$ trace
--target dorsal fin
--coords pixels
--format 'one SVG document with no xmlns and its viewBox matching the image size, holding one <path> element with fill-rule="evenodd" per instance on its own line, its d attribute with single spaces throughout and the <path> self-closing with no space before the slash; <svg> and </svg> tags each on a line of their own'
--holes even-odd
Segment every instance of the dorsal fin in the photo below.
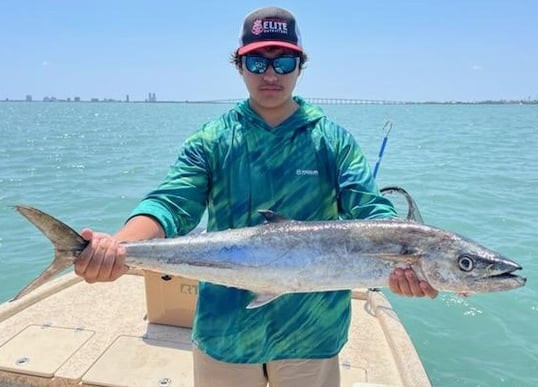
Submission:
<svg viewBox="0 0 538 387">
<path fill-rule="evenodd" d="M 266 222 L 271 223 L 273 223 L 290 222 L 291 220 L 273 211 L 269 210 L 258 210 L 258 214 L 259 213 L 265 218 Z"/>
</svg>

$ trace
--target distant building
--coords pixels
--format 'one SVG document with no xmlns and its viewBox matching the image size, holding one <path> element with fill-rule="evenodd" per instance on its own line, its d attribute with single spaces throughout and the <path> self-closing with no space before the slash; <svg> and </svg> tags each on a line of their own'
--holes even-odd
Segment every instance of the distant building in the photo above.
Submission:
<svg viewBox="0 0 538 387">
<path fill-rule="evenodd" d="M 32 96 L 30 95 L 26 95 L 26 102 L 32 102 Z"/>
<path fill-rule="evenodd" d="M 157 94 L 149 92 L 147 102 L 156 102 L 156 95 Z"/>
<path fill-rule="evenodd" d="M 99 99 L 97 98 L 91 98 L 91 100 L 89 101 L 94 102 L 99 102 Z"/>
<path fill-rule="evenodd" d="M 74 98 L 74 102 L 80 102 L 80 97 L 76 96 Z"/>
<path fill-rule="evenodd" d="M 130 102 L 129 96 L 127 93 L 125 100 L 125 102 Z"/>
</svg>

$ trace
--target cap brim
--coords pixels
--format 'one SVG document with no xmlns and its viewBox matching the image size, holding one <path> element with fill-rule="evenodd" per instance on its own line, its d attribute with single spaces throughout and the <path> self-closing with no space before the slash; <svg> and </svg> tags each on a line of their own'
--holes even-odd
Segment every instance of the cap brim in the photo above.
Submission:
<svg viewBox="0 0 538 387">
<path fill-rule="evenodd" d="M 262 42 L 257 42 L 245 45 L 238 50 L 238 55 L 243 55 L 254 50 L 262 48 L 271 46 L 275 46 L 292 49 L 299 52 L 303 52 L 303 49 L 299 46 L 295 44 L 286 42 L 278 41 L 260 41 Z"/>
</svg>

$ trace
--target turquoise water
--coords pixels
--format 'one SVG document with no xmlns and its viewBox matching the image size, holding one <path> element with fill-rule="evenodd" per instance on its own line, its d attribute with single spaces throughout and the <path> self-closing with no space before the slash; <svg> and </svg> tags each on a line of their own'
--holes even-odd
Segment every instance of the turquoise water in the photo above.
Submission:
<svg viewBox="0 0 538 387">
<path fill-rule="evenodd" d="M 390 119 L 394 124 L 378 178 L 380 186 L 398 184 L 412 193 L 426 222 L 467 236 L 516 260 L 523 266 L 527 287 L 513 291 L 462 298 L 444 293 L 434 300 L 409 299 L 388 295 L 414 342 L 434 386 L 538 386 L 538 200 L 538 109 L 536 105 L 328 105 L 323 107 L 331 117 L 354 133 L 372 164 L 376 161 L 385 120 Z M 53 254 L 49 242 L 9 206 L 24 203 L 40 208 L 64 220 L 77 229 L 87 226 L 111 233 L 118 228 L 140 197 L 162 179 L 185 137 L 203 123 L 228 109 L 227 105 L 165 104 L 38 103 L 0 103 L 0 302 L 7 300 L 47 265 Z"/>
</svg>

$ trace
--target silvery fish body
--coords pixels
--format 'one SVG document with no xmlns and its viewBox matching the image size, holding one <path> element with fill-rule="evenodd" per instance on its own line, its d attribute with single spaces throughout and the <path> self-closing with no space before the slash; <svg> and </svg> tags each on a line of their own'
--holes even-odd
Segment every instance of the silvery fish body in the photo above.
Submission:
<svg viewBox="0 0 538 387">
<path fill-rule="evenodd" d="M 525 279 L 511 273 L 522 268 L 517 263 L 477 243 L 442 229 L 397 219 L 383 220 L 316 221 L 285 221 L 272 212 L 262 212 L 270 222 L 258 226 L 173 238 L 124 243 L 126 250 L 126 264 L 131 267 L 182 276 L 252 291 L 257 295 L 249 307 L 260 306 L 284 293 L 305 292 L 387 286 L 389 275 L 396 267 L 412 267 L 419 278 L 428 281 L 436 290 L 468 293 L 507 290 L 523 286 Z M 52 240 L 56 248 L 56 259 L 64 267 L 72 263 L 87 244 L 77 233 L 61 222 L 38 210 L 29 207 L 17 206 L 17 210 L 31 221 Z M 39 278 L 16 296 L 27 293 L 45 280 Z"/>
</svg>

